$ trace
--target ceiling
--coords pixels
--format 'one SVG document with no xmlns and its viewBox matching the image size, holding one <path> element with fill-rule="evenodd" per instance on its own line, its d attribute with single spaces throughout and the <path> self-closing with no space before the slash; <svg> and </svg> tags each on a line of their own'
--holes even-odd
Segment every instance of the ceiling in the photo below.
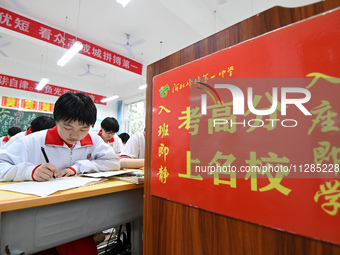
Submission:
<svg viewBox="0 0 340 255">
<path fill-rule="evenodd" d="M 6 57 L 0 54 L 0 73 L 27 79 L 39 81 L 43 72 L 50 79 L 49 83 L 55 85 L 107 96 L 118 94 L 121 100 L 132 97 L 145 94 L 145 91 L 138 91 L 137 86 L 145 82 L 146 66 L 238 22 L 265 10 L 275 5 L 293 6 L 310 4 L 318 1 L 306 0 L 180 0 L 133 0 L 124 8 L 114 0 L 102 0 L 98 1 L 90 0 L 0 0 L 0 7 L 73 35 L 143 64 L 142 76 L 102 62 L 79 54 L 62 68 L 56 65 L 57 61 L 65 51 L 61 48 L 38 40 L 0 27 L 0 50 L 8 56 Z M 127 41 L 126 34 L 130 35 L 129 43 L 133 46 L 129 51 L 123 46 Z M 90 75 L 78 76 L 86 72 L 88 65 L 90 65 L 90 72 L 99 76 Z M 18 67 L 14 69 L 7 66 Z"/>
</svg>

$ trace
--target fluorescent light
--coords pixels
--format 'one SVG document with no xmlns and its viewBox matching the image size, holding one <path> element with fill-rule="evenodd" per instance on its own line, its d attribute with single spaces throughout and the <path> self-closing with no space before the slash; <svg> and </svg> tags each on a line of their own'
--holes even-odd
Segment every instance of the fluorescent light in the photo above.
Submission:
<svg viewBox="0 0 340 255">
<path fill-rule="evenodd" d="M 38 85 L 37 85 L 36 89 L 39 90 L 43 89 L 45 85 L 49 82 L 49 79 L 45 78 L 42 78 Z"/>
<path fill-rule="evenodd" d="M 106 98 L 101 100 L 101 102 L 104 102 L 102 103 L 106 102 L 117 99 L 119 96 L 117 95 L 113 95 L 112 97 Z"/>
<path fill-rule="evenodd" d="M 120 4 L 124 7 L 132 0 L 115 0 L 118 1 L 116 2 Z"/>
<path fill-rule="evenodd" d="M 75 55 L 83 48 L 83 44 L 79 41 L 76 41 L 68 51 L 58 60 L 57 65 L 61 66 L 61 67 L 63 66 Z"/>
<path fill-rule="evenodd" d="M 147 88 L 147 84 L 143 84 L 137 87 L 139 90 L 142 90 Z"/>
</svg>

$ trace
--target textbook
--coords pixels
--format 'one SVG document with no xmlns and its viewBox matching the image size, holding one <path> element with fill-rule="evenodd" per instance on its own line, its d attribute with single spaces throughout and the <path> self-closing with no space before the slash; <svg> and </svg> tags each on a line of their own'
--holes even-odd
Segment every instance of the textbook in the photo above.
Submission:
<svg viewBox="0 0 340 255">
<path fill-rule="evenodd" d="M 127 173 L 120 175 L 111 177 L 110 179 L 121 180 L 119 181 L 124 181 L 137 184 L 144 183 L 144 171 L 140 170 L 133 170 L 135 171 L 130 171 Z"/>
</svg>

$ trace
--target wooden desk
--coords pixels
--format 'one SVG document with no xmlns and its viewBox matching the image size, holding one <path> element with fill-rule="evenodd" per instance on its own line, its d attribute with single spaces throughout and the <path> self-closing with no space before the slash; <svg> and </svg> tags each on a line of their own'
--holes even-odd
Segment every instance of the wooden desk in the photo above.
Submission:
<svg viewBox="0 0 340 255">
<path fill-rule="evenodd" d="M 11 255 L 18 254 L 29 254 L 46 249 L 99 232 L 106 229 L 128 222 L 132 222 L 131 228 L 132 236 L 132 254 L 142 254 L 142 228 L 143 206 L 143 188 L 144 184 L 136 184 L 112 180 L 90 186 L 86 186 L 58 192 L 46 197 L 41 197 L 0 190 L 0 254 L 9 254 L 8 249 Z"/>
</svg>

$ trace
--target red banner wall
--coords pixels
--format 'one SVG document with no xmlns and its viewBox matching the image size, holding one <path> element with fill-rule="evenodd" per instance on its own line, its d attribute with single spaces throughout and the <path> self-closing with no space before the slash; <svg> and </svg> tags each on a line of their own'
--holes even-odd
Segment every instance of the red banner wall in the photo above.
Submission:
<svg viewBox="0 0 340 255">
<path fill-rule="evenodd" d="M 152 165 L 151 194 L 213 212 L 300 235 L 340 244 L 340 175 L 339 171 L 340 157 L 340 102 L 338 98 L 340 94 L 340 8 L 294 24 L 221 51 L 162 74 L 154 78 L 153 103 Z M 254 82 L 261 78 L 274 78 L 278 81 L 286 80 L 283 84 L 275 83 L 271 85 L 266 83 L 238 85 L 245 97 L 245 114 L 235 116 L 231 94 L 219 89 L 216 94 L 212 89 L 218 78 L 253 78 Z M 283 115 L 281 105 L 282 87 L 301 87 L 311 92 L 311 99 L 303 105 L 312 115 L 305 115 L 294 104 L 287 107 L 287 115 Z M 278 106 L 272 114 L 263 116 L 252 115 L 247 106 L 247 87 L 253 87 L 253 102 L 256 109 L 268 109 L 273 101 L 272 87 L 278 87 Z M 206 170 L 215 165 L 222 167 L 234 166 L 238 172 L 222 172 L 218 173 Z M 201 95 L 207 95 L 207 116 L 202 115 Z M 253 166 L 261 167 L 260 171 L 251 173 L 246 172 L 240 173 L 240 169 Z M 262 171 L 264 167 L 287 167 L 288 171 Z M 228 124 L 213 125 L 213 118 L 228 120 Z M 294 82 L 287 85 L 287 79 L 299 78 L 305 81 L 301 83 Z M 231 121 L 238 123 L 232 127 L 229 125 Z M 299 96 L 295 93 L 292 98 Z M 277 121 L 265 121 L 269 119 Z"/>
<path fill-rule="evenodd" d="M 45 87 L 41 90 L 36 90 L 36 85 L 37 87 L 38 82 L 11 76 L 0 74 L 0 87 L 5 87 L 9 88 L 22 90 L 49 95 L 56 96 L 58 97 L 65 93 L 69 91 L 76 92 L 82 92 L 86 94 L 90 97 L 91 97 L 94 102 L 94 103 L 99 104 L 106 105 L 106 103 L 101 102 L 102 99 L 107 97 L 103 96 L 94 94 L 76 90 L 71 89 L 58 86 L 49 84 L 45 85 Z"/>
</svg>

